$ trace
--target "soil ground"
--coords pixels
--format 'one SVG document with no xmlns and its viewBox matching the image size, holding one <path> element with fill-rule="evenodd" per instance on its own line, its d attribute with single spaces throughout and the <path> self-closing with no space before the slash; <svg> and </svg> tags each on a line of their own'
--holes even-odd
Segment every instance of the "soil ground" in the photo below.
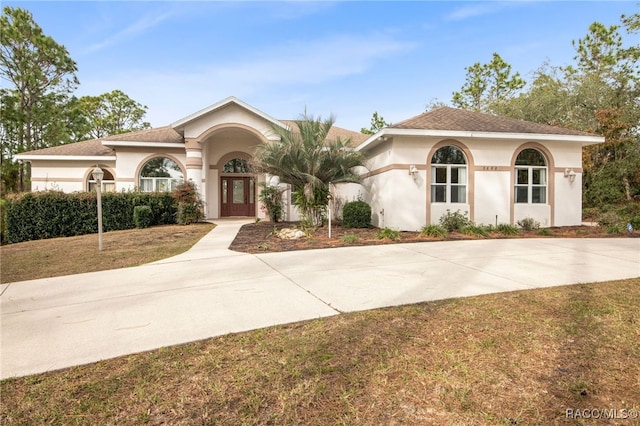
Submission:
<svg viewBox="0 0 640 426">
<path fill-rule="evenodd" d="M 248 253 L 261 253 L 338 247 L 418 242 L 499 238 L 588 238 L 611 237 L 640 237 L 640 233 L 636 231 L 632 234 L 613 234 L 607 233 L 599 226 L 578 226 L 545 228 L 544 235 L 538 230 L 529 231 L 519 230 L 519 234 L 512 236 L 506 236 L 500 233 L 493 233 L 486 237 L 478 237 L 455 232 L 447 234 L 444 239 L 424 236 L 417 232 L 400 232 L 399 239 L 395 240 L 377 238 L 376 233 L 380 230 L 376 228 L 357 229 L 353 228 L 344 228 L 339 224 L 333 225 L 331 230 L 332 238 L 328 237 L 329 230 L 327 226 L 315 228 L 304 228 L 297 222 L 274 223 L 267 221 L 261 221 L 256 223 L 243 226 L 230 246 L 231 250 Z M 276 235 L 279 230 L 284 228 L 302 229 L 307 233 L 307 237 L 291 240 L 281 239 Z"/>
</svg>

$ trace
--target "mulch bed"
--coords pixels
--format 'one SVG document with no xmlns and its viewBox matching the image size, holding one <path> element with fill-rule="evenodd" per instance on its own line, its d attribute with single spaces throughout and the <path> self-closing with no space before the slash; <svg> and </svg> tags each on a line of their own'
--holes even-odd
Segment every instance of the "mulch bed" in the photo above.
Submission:
<svg viewBox="0 0 640 426">
<path fill-rule="evenodd" d="M 583 226 L 561 227 L 547 228 L 550 235 L 541 235 L 536 231 L 521 231 L 517 236 L 508 236 L 498 233 L 494 233 L 487 237 L 476 237 L 460 233 L 451 233 L 444 239 L 423 236 L 418 232 L 400 232 L 399 240 L 381 239 L 376 238 L 377 228 L 360 229 L 350 228 L 343 228 L 340 224 L 332 226 L 332 239 L 328 235 L 328 226 L 305 229 L 301 227 L 300 223 L 274 223 L 267 221 L 260 222 L 243 226 L 230 246 L 231 250 L 248 253 L 262 253 L 340 247 L 436 241 L 487 239 L 522 238 L 579 238 L 620 237 L 640 237 L 640 232 L 635 232 L 631 234 L 608 234 L 601 227 Z M 277 231 L 284 228 L 291 228 L 304 229 L 308 237 L 294 240 L 281 239 L 276 235 Z M 344 235 L 355 235 L 358 239 L 354 242 L 348 242 L 343 240 Z"/>
</svg>

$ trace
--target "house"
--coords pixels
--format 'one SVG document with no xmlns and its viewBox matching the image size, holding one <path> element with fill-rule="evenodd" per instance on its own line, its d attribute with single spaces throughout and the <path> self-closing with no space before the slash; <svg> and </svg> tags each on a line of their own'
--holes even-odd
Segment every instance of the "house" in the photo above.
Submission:
<svg viewBox="0 0 640 426">
<path fill-rule="evenodd" d="M 362 186 L 348 185 L 339 188 L 337 197 L 345 201 L 360 197 L 372 205 L 374 225 L 404 230 L 416 230 L 429 223 L 435 223 L 446 210 L 467 212 L 471 220 L 483 224 L 514 223 L 525 217 L 533 218 L 544 226 L 576 225 L 581 223 L 581 158 L 583 146 L 603 142 L 604 138 L 583 132 L 444 107 L 417 116 L 388 127 L 371 136 L 337 127 L 332 128 L 329 137 L 348 137 L 369 161 Z M 97 164 L 104 170 L 103 191 L 118 191 L 138 188 L 143 191 L 169 191 L 185 179 L 195 181 L 205 203 L 206 216 L 213 219 L 232 216 L 265 217 L 257 201 L 257 184 L 271 177 L 254 175 L 247 165 L 257 145 L 275 140 L 274 126 L 290 128 L 294 122 L 278 120 L 234 97 L 230 97 L 166 126 L 28 152 L 18 155 L 19 160 L 30 162 L 32 167 L 32 190 L 58 189 L 66 192 L 91 190 L 95 185 L 90 173 Z M 286 202 L 286 217 L 294 221 L 298 216 L 291 204 Z"/>
</svg>

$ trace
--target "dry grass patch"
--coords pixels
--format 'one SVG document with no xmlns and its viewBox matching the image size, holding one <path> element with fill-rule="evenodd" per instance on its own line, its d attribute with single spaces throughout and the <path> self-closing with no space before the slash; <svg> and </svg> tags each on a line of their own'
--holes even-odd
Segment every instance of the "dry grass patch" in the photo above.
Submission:
<svg viewBox="0 0 640 426">
<path fill-rule="evenodd" d="M 532 290 L 442 301 L 349 314 L 329 318 L 220 337 L 50 373 L 2 381 L 2 424 L 295 424 L 316 425 L 339 424 L 457 424 L 461 425 L 608 424 L 607 419 L 574 421 L 565 417 L 567 408 L 640 409 L 640 278 L 620 281 Z"/>
<path fill-rule="evenodd" d="M 98 251 L 98 234 L 23 242 L 0 247 L 1 269 L 1 279 L 2 283 L 112 269 L 134 266 L 158 260 L 182 253 L 188 249 L 215 226 L 206 222 L 190 226 L 176 225 L 168 225 L 149 228 L 107 232 L 103 234 L 103 252 Z"/>
</svg>

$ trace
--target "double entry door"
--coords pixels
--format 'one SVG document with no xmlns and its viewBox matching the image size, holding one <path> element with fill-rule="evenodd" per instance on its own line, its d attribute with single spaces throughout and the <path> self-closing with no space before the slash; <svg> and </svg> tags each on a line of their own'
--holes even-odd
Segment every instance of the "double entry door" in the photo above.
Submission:
<svg viewBox="0 0 640 426">
<path fill-rule="evenodd" d="M 255 179 L 252 177 L 229 177 L 223 176 L 221 179 L 221 217 L 238 216 L 250 216 L 252 217 L 256 215 L 255 206 Z"/>
</svg>

